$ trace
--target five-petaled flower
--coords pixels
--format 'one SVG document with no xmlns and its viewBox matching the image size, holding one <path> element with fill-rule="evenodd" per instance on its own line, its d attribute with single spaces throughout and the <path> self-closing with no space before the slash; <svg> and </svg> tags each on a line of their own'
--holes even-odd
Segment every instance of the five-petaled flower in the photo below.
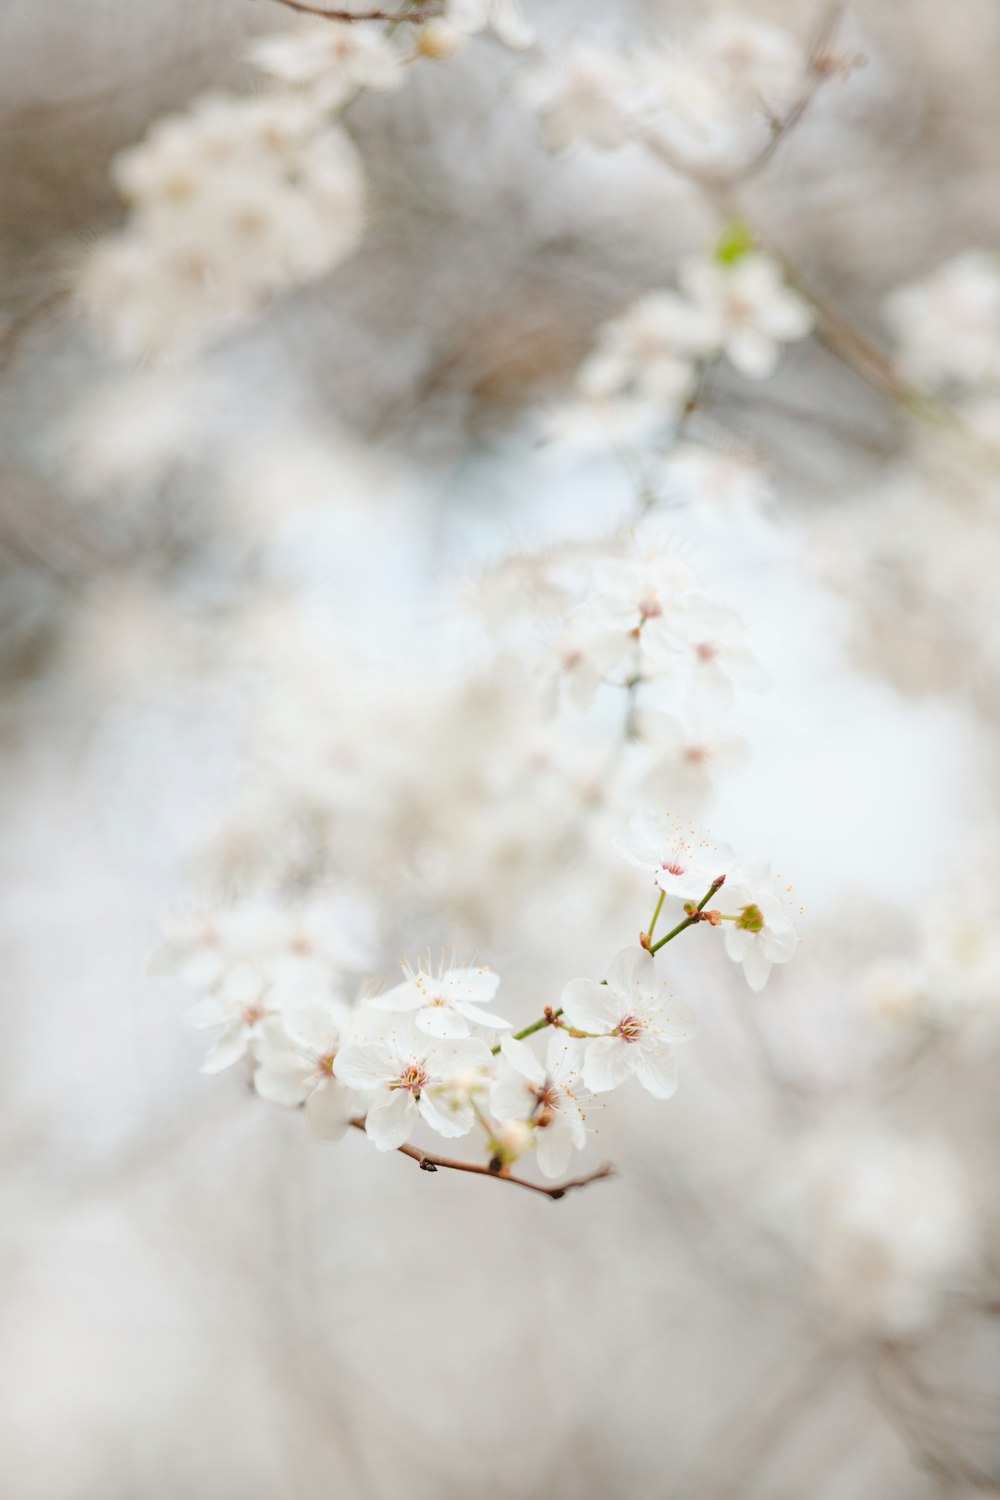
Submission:
<svg viewBox="0 0 1000 1500">
<path fill-rule="evenodd" d="M 559 1177 L 566 1171 L 573 1149 L 582 1150 L 586 1143 L 583 1107 L 587 1096 L 581 1081 L 582 1046 L 557 1030 L 549 1038 L 544 1064 L 524 1041 L 504 1036 L 500 1043 L 503 1064 L 491 1091 L 491 1110 L 501 1124 L 524 1122 L 533 1127 L 539 1168 L 549 1178 Z"/>
<path fill-rule="evenodd" d="M 427 1035 L 439 1038 L 462 1039 L 472 1035 L 471 1024 L 498 1030 L 510 1030 L 511 1023 L 494 1012 L 483 1008 L 483 1004 L 492 1000 L 499 986 L 499 976 L 487 967 L 463 967 L 444 969 L 436 974 L 430 966 L 415 969 L 407 968 L 405 981 L 371 1000 L 372 1007 L 382 1011 L 412 1013 L 416 1027 Z"/>
<path fill-rule="evenodd" d="M 563 990 L 561 1003 L 565 1019 L 572 1027 L 588 1034 L 582 1070 L 583 1083 L 596 1094 L 611 1090 L 634 1075 L 649 1092 L 661 1100 L 670 1097 L 677 1088 L 677 1071 L 672 1046 L 690 1039 L 694 1031 L 694 1018 L 687 1004 L 671 994 L 665 982 L 658 978 L 652 956 L 640 947 L 621 950 L 612 961 L 605 984 L 586 979 L 573 979 Z"/>
<path fill-rule="evenodd" d="M 415 1032 L 390 1036 L 380 1043 L 351 1043 L 337 1054 L 333 1066 L 334 1075 L 348 1088 L 374 1094 L 367 1111 L 366 1132 L 378 1150 L 391 1150 L 407 1143 L 420 1118 L 440 1135 L 451 1138 L 467 1134 L 476 1120 L 472 1096 L 485 1082 L 493 1057 L 486 1043 L 474 1038 L 450 1042 L 435 1042 Z"/>
<path fill-rule="evenodd" d="M 725 903 L 735 920 L 726 922 L 725 943 L 727 953 L 734 962 L 741 963 L 749 986 L 755 992 L 762 990 L 767 981 L 773 964 L 787 962 L 794 954 L 798 941 L 796 930 L 784 907 L 777 879 L 772 873 L 769 865 L 761 861 L 746 862 L 733 872 L 727 882 Z"/>
<path fill-rule="evenodd" d="M 304 1105 L 306 1117 L 314 1133 L 322 1139 L 339 1139 L 347 1129 L 354 1110 L 348 1090 L 334 1077 L 333 1068 L 337 1052 L 350 1035 L 351 1014 L 347 1006 L 328 994 L 310 994 L 287 1002 L 280 1016 L 263 1026 L 257 1043 L 258 1066 L 253 1080 L 258 1094 L 272 1102 L 292 1107 Z"/>
</svg>

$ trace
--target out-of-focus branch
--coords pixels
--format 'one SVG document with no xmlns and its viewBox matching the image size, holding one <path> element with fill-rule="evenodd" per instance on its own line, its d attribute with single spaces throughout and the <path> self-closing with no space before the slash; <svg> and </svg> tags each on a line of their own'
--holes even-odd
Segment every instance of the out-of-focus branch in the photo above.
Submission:
<svg viewBox="0 0 1000 1500">
<path fill-rule="evenodd" d="M 420 10 L 412 10 L 405 8 L 400 11 L 390 11 L 383 9 L 375 9 L 360 11 L 344 9 L 330 9 L 310 4 L 303 0 L 275 0 L 279 4 L 294 11 L 333 21 L 349 22 L 364 21 L 380 21 L 397 25 L 403 23 L 420 24 L 443 16 L 443 7 L 435 6 Z"/>
<path fill-rule="evenodd" d="M 550 1187 L 511 1175 L 502 1168 L 449 1158 L 408 1145 L 397 1147 L 398 1152 L 415 1161 L 423 1171 L 453 1170 L 484 1176 L 525 1188 L 554 1200 L 560 1199 L 570 1192 L 614 1175 L 614 1167 L 607 1163 L 589 1174 L 565 1181 Z M 364 1119 L 352 1119 L 350 1123 L 355 1128 L 363 1131 L 365 1127 Z"/>
</svg>

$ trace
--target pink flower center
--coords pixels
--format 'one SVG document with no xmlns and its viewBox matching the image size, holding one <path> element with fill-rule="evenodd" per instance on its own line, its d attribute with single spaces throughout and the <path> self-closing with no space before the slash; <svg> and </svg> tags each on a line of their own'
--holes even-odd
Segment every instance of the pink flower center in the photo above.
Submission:
<svg viewBox="0 0 1000 1500">
<path fill-rule="evenodd" d="M 328 1077 L 332 1077 L 336 1053 L 332 1051 L 317 1059 L 317 1072 L 324 1076 Z"/>
<path fill-rule="evenodd" d="M 639 606 L 640 614 L 643 620 L 661 616 L 663 612 L 663 608 L 659 600 L 654 597 L 651 597 L 640 601 Z"/>
<path fill-rule="evenodd" d="M 685 872 L 685 867 L 675 860 L 672 862 L 663 862 L 662 869 L 671 875 L 677 877 L 682 876 Z"/>
<path fill-rule="evenodd" d="M 716 646 L 710 642 L 702 642 L 697 645 L 695 649 L 695 653 L 699 661 L 706 663 L 713 661 L 717 654 Z"/>
<path fill-rule="evenodd" d="M 636 1015 L 629 1014 L 621 1019 L 615 1029 L 614 1033 L 627 1043 L 634 1043 L 638 1041 L 644 1028 L 644 1024 Z"/>
<path fill-rule="evenodd" d="M 243 1020 L 247 1026 L 252 1026 L 264 1020 L 267 1014 L 266 1010 L 262 1003 L 258 1002 L 254 1002 L 245 1006 L 242 1012 Z"/>
<path fill-rule="evenodd" d="M 415 1097 L 419 1097 L 421 1091 L 427 1082 L 427 1075 L 425 1070 L 419 1063 L 411 1063 L 401 1070 L 398 1084 L 394 1086 L 408 1090 Z"/>
</svg>

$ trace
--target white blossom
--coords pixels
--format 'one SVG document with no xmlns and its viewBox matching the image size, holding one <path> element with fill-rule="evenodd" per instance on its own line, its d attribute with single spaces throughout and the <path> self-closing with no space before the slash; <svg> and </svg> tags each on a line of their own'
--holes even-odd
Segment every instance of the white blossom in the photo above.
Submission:
<svg viewBox="0 0 1000 1500">
<path fill-rule="evenodd" d="M 652 874 L 656 886 L 667 896 L 683 902 L 698 902 L 718 877 L 727 875 L 733 864 L 733 852 L 725 846 L 718 846 L 672 819 L 648 812 L 639 812 L 630 817 L 627 832 L 614 840 L 614 847 L 628 862 Z"/>
<path fill-rule="evenodd" d="M 258 1093 L 268 1101 L 291 1107 L 304 1105 L 307 1121 L 316 1135 L 323 1139 L 340 1139 L 355 1111 L 350 1093 L 333 1075 L 334 1060 L 351 1031 L 351 1013 L 346 1005 L 328 992 L 301 993 L 282 1004 L 280 1016 L 262 1027 L 257 1044 L 257 1065 L 253 1080 Z"/>
<path fill-rule="evenodd" d="M 499 1030 L 510 1029 L 511 1023 L 485 1007 L 494 998 L 500 982 L 499 976 L 487 967 L 458 967 L 442 968 L 436 972 L 429 964 L 412 969 L 406 966 L 406 978 L 402 983 L 371 999 L 370 1005 L 378 1010 L 411 1014 L 417 1028 L 429 1036 L 458 1039 L 470 1037 L 473 1024 Z"/>
<path fill-rule="evenodd" d="M 763 990 L 773 965 L 790 961 L 798 945 L 798 936 L 784 905 L 787 888 L 779 890 L 779 880 L 764 861 L 748 861 L 733 870 L 726 883 L 724 903 L 737 920 L 725 922 L 725 945 L 728 956 L 742 966 L 749 986 L 755 992 Z"/>
<path fill-rule="evenodd" d="M 548 1039 L 544 1064 L 524 1041 L 508 1037 L 501 1038 L 502 1065 L 491 1088 L 490 1107 L 501 1126 L 524 1121 L 532 1127 L 539 1167 L 546 1177 L 561 1177 L 567 1169 L 573 1150 L 582 1150 L 586 1143 L 585 1107 L 588 1096 L 580 1077 L 582 1047 L 559 1031 L 553 1031 Z"/>
<path fill-rule="evenodd" d="M 444 23 L 464 35 L 475 34 L 489 28 L 501 43 L 515 50 L 522 50 L 534 45 L 535 33 L 526 16 L 520 0 L 446 0 Z"/>
<path fill-rule="evenodd" d="M 333 1074 L 348 1088 L 374 1095 L 368 1106 L 365 1130 L 377 1149 L 387 1151 L 407 1143 L 420 1118 L 440 1135 L 453 1139 L 469 1133 L 476 1120 L 471 1097 L 478 1088 L 484 1088 L 493 1062 L 487 1043 L 473 1038 L 449 1042 L 433 1042 L 419 1034 L 392 1033 L 382 1042 L 351 1043 L 336 1055 Z"/>
<path fill-rule="evenodd" d="M 264 1023 L 276 1014 L 276 1007 L 265 978 L 249 964 L 239 964 L 229 973 L 218 989 L 190 1007 L 187 1013 L 187 1023 L 197 1030 L 217 1030 L 218 1034 L 203 1061 L 202 1070 L 207 1073 L 220 1072 L 246 1056 L 253 1042 L 260 1036 Z"/>
<path fill-rule="evenodd" d="M 926 277 L 893 290 L 884 301 L 883 314 L 897 342 L 900 367 L 913 380 L 934 387 L 956 381 L 973 385 L 1000 377 L 1000 256 L 981 250 L 965 250 Z"/>
<path fill-rule="evenodd" d="M 248 58 L 262 71 L 283 84 L 305 88 L 323 109 L 337 109 L 363 89 L 387 93 L 401 86 L 404 76 L 401 55 L 386 39 L 381 29 L 361 22 L 316 20 L 304 22 L 300 28 L 263 37 L 253 42 L 248 50 Z"/>
<path fill-rule="evenodd" d="M 609 48 L 593 41 L 579 40 L 567 47 L 556 59 L 523 71 L 518 80 L 523 97 L 539 112 L 547 145 L 554 150 L 561 150 L 575 141 L 583 141 L 603 149 L 621 146 L 628 138 L 630 130 L 624 103 L 633 76 L 627 60 Z"/>
<path fill-rule="evenodd" d="M 587 979 L 573 979 L 562 990 L 561 1005 L 566 1020 L 572 1027 L 588 1033 L 582 1072 L 584 1084 L 595 1093 L 610 1091 L 634 1075 L 655 1098 L 668 1099 L 677 1089 L 677 1071 L 672 1046 L 690 1039 L 694 1031 L 693 1015 L 687 1005 L 669 992 L 666 982 L 659 980 L 651 954 L 637 946 L 619 951 L 609 967 L 606 985 Z"/>
<path fill-rule="evenodd" d="M 716 346 L 742 374 L 751 379 L 765 379 L 777 368 L 781 344 L 803 340 L 812 330 L 815 319 L 813 310 L 803 297 L 786 285 L 780 265 L 763 252 L 747 252 L 728 263 L 711 257 L 694 258 L 681 266 L 679 277 L 682 288 L 705 318 L 714 322 Z"/>
</svg>

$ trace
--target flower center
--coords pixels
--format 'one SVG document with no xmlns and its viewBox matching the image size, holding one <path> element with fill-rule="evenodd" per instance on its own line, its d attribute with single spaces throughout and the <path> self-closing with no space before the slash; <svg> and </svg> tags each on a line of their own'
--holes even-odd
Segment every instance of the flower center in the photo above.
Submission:
<svg viewBox="0 0 1000 1500">
<path fill-rule="evenodd" d="M 242 1013 L 243 1019 L 246 1025 L 252 1026 L 265 1019 L 267 1013 L 265 1008 L 261 1002 L 253 1002 L 244 1007 Z"/>
<path fill-rule="evenodd" d="M 764 919 L 759 907 L 755 904 L 750 904 L 742 909 L 736 923 L 737 928 L 756 934 L 762 931 L 765 925 Z"/>
<path fill-rule="evenodd" d="M 682 876 L 685 872 L 685 867 L 675 860 L 671 862 L 663 862 L 662 869 L 666 872 L 676 877 Z"/>
<path fill-rule="evenodd" d="M 621 1019 L 615 1029 L 614 1033 L 627 1043 L 634 1043 L 639 1040 L 644 1028 L 644 1022 L 634 1015 L 630 1014 Z"/>
<path fill-rule="evenodd" d="M 320 1057 L 317 1061 L 317 1072 L 326 1077 L 332 1077 L 336 1053 L 332 1051 Z"/>
<path fill-rule="evenodd" d="M 640 614 L 643 620 L 661 616 L 663 612 L 662 604 L 653 595 L 639 602 L 639 608 Z"/>
<path fill-rule="evenodd" d="M 427 1082 L 427 1074 L 424 1068 L 418 1063 L 412 1062 L 402 1069 L 399 1076 L 399 1082 L 395 1086 L 405 1089 L 415 1097 L 419 1097 L 421 1091 Z"/>
</svg>

